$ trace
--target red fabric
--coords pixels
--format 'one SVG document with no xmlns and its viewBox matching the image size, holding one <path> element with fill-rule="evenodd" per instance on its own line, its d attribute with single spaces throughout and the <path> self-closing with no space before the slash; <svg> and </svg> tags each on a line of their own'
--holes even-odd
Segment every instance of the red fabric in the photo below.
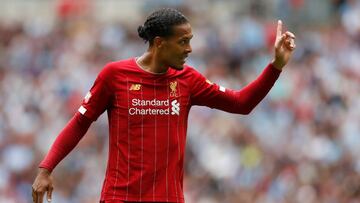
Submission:
<svg viewBox="0 0 360 203">
<path fill-rule="evenodd" d="M 47 170 L 52 171 L 61 160 L 74 148 L 84 135 L 88 129 L 92 122 L 92 121 L 87 118 L 79 113 L 76 113 L 73 117 L 67 124 L 58 136 L 44 160 L 40 163 L 39 167 L 49 169 Z"/>
<path fill-rule="evenodd" d="M 206 82 L 206 78 L 199 73 L 195 71 L 192 78 L 193 85 L 192 92 L 192 101 L 194 105 L 201 105 L 226 111 L 232 113 L 245 114 L 249 114 L 255 107 L 268 93 L 279 76 L 280 71 L 269 64 L 258 78 L 248 85 L 240 90 L 237 91 L 229 89 L 226 89 L 225 92 L 220 91 L 220 86 L 216 84 L 212 84 L 208 82 Z"/>
<path fill-rule="evenodd" d="M 149 73 L 141 69 L 133 58 L 108 64 L 100 73 L 89 93 L 83 101 L 78 111 L 90 120 L 95 121 L 106 109 L 108 114 L 110 139 L 108 164 L 100 200 L 107 202 L 129 201 L 184 202 L 183 190 L 184 156 L 188 114 L 192 105 L 202 105 L 235 113 L 247 114 L 257 105 L 270 89 L 278 77 L 280 72 L 270 65 L 266 68 L 259 78 L 239 92 L 223 88 L 218 85 L 207 82 L 205 77 L 187 65 L 181 72 L 170 68 L 166 73 L 160 75 Z M 59 141 L 52 147 L 57 149 L 64 145 Z M 67 138 L 77 140 L 70 143 L 77 143 L 80 137 L 69 137 Z M 51 156 L 51 158 L 58 160 L 61 155 L 54 153 L 59 157 Z M 49 157 L 48 162 L 53 162 Z"/>
</svg>

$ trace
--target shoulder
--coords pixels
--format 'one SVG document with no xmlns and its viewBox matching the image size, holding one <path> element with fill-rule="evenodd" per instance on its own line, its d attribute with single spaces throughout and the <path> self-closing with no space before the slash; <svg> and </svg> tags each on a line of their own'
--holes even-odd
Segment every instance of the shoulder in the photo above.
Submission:
<svg viewBox="0 0 360 203">
<path fill-rule="evenodd" d="M 127 59 L 116 61 L 110 62 L 108 63 L 104 66 L 99 74 L 99 77 L 106 79 L 107 79 L 114 76 L 115 75 L 123 73 L 128 68 L 133 66 L 133 58 L 129 58 L 131 59 Z"/>
<path fill-rule="evenodd" d="M 183 73 L 188 76 L 195 77 L 200 77 L 203 75 L 193 67 L 188 65 L 184 65 Z"/>
<path fill-rule="evenodd" d="M 193 67 L 185 64 L 183 69 L 182 72 L 186 74 L 191 74 L 198 73 L 198 71 Z"/>
<path fill-rule="evenodd" d="M 133 58 L 127 58 L 129 59 L 125 59 L 111 62 L 110 62 L 106 65 L 109 66 L 120 68 L 128 66 L 133 66 L 135 62 L 135 59 Z"/>
</svg>

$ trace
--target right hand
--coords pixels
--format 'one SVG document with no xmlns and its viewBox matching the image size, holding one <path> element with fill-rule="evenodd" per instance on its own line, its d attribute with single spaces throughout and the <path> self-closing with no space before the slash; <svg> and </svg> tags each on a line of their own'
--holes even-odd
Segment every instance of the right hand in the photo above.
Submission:
<svg viewBox="0 0 360 203">
<path fill-rule="evenodd" d="M 296 47 L 295 40 L 295 35 L 287 30 L 285 33 L 282 33 L 282 25 L 283 25 L 281 20 L 278 21 L 276 36 L 274 47 L 275 49 L 274 59 L 272 62 L 273 66 L 281 71 L 286 64 L 287 64 L 293 53 Z"/>
<path fill-rule="evenodd" d="M 37 176 L 32 186 L 32 191 L 33 203 L 43 203 L 43 198 L 46 191 L 47 195 L 47 198 L 48 202 L 51 202 L 52 197 L 53 185 L 53 181 L 51 175 L 51 174 L 47 169 L 41 168 L 40 168 Z"/>
</svg>

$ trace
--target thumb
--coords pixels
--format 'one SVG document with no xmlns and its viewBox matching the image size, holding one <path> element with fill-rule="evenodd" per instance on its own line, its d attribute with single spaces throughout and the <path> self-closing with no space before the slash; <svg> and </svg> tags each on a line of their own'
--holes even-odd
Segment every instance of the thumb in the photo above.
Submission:
<svg viewBox="0 0 360 203">
<path fill-rule="evenodd" d="M 52 196 L 53 188 L 54 187 L 50 186 L 47 192 L 47 201 L 50 202 L 52 201 Z"/>
</svg>

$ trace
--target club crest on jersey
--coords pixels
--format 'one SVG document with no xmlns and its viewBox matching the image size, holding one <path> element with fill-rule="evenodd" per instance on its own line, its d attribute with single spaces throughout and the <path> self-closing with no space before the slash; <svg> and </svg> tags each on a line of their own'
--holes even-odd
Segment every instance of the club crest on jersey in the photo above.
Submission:
<svg viewBox="0 0 360 203">
<path fill-rule="evenodd" d="M 141 84 L 132 84 L 129 89 L 130 90 L 137 91 L 141 89 Z"/>
<path fill-rule="evenodd" d="M 84 103 L 88 103 L 90 98 L 91 98 L 92 95 L 91 92 L 88 92 L 84 98 Z"/>
<path fill-rule="evenodd" d="M 178 96 L 177 93 L 177 81 L 173 81 L 172 83 L 171 81 L 169 86 L 171 91 L 170 94 L 171 97 L 177 97 Z"/>
</svg>

